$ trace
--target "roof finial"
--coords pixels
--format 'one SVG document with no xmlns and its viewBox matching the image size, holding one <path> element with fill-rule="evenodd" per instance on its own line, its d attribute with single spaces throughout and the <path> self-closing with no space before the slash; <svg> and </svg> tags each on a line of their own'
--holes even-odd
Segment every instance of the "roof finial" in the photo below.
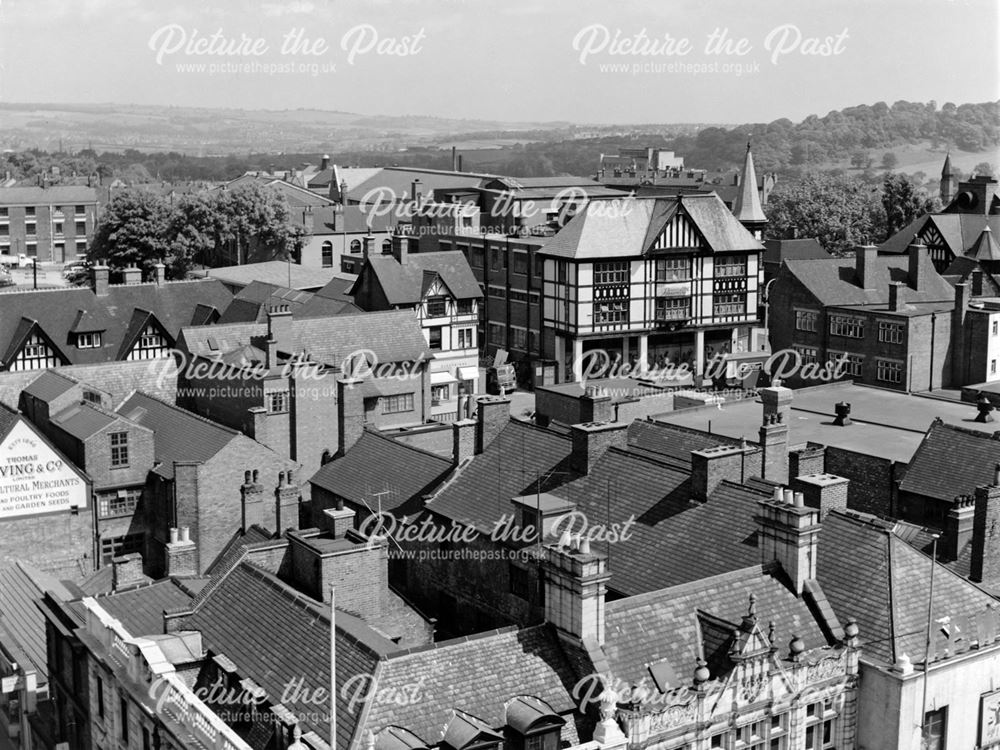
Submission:
<svg viewBox="0 0 1000 750">
<path fill-rule="evenodd" d="M 748 617 L 756 617 L 756 597 L 754 593 L 750 593 L 749 598 Z"/>
</svg>

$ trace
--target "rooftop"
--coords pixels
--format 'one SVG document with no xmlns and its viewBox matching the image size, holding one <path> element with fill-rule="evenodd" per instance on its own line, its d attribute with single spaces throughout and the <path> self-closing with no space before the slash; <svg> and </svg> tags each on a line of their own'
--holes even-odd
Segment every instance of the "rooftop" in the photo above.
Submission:
<svg viewBox="0 0 1000 750">
<path fill-rule="evenodd" d="M 277 260 L 236 266 L 222 267 L 192 271 L 192 275 L 198 277 L 208 277 L 217 279 L 228 285 L 245 287 L 255 280 L 278 286 L 289 287 L 297 290 L 316 291 L 335 278 L 354 280 L 354 275 L 344 274 L 337 270 L 312 268 Z"/>
<path fill-rule="evenodd" d="M 97 602 L 113 617 L 119 620 L 132 636 L 156 635 L 164 632 L 164 611 L 189 604 L 193 597 L 190 592 L 171 579 L 146 584 L 126 591 L 111 593 L 97 598 Z"/>
</svg>

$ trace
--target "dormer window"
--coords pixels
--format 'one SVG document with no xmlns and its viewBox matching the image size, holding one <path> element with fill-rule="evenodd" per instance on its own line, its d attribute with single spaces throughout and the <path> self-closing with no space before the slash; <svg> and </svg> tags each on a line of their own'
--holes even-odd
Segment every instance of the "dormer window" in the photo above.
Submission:
<svg viewBox="0 0 1000 750">
<path fill-rule="evenodd" d="M 443 317 L 447 315 L 447 300 L 444 296 L 428 297 L 427 304 L 427 311 L 428 317 Z"/>
<path fill-rule="evenodd" d="M 102 338 L 100 332 L 94 332 L 90 333 L 78 333 L 76 337 L 76 347 L 79 349 L 87 349 L 98 348 L 102 346 Z"/>
<path fill-rule="evenodd" d="M 507 706 L 506 714 L 507 720 L 507 735 L 509 740 L 510 750 L 558 750 L 561 743 L 561 731 L 566 722 L 544 701 L 533 696 L 521 696 L 512 700 Z"/>
</svg>

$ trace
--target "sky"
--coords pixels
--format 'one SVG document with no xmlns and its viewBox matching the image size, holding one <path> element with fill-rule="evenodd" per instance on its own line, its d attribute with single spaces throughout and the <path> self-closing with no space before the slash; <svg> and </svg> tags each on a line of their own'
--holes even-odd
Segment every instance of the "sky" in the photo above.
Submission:
<svg viewBox="0 0 1000 750">
<path fill-rule="evenodd" d="M 1000 2 L 993 0 L 381 0 L 0 0 L 0 101 L 26 103 L 113 103 L 256 109 L 314 108 L 358 113 L 542 122 L 559 120 L 580 123 L 739 123 L 802 118 L 857 104 L 894 101 L 979 102 L 1000 100 Z"/>
</svg>

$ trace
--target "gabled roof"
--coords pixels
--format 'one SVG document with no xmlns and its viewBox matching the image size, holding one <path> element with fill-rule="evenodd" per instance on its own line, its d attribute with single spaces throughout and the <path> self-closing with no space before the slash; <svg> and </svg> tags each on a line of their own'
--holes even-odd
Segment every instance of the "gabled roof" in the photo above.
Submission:
<svg viewBox="0 0 1000 750">
<path fill-rule="evenodd" d="M 570 466 L 571 440 L 567 437 L 517 420 L 511 419 L 481 454 L 475 456 L 443 485 L 428 503 L 428 509 L 441 516 L 488 532 L 502 516 L 514 514 L 511 498 L 548 491 L 579 476 Z"/>
<path fill-rule="evenodd" d="M 6 647 L 18 649 L 28 659 L 24 667 L 36 670 L 40 686 L 48 683 L 48 668 L 45 618 L 35 601 L 41 599 L 46 591 L 51 591 L 65 599 L 73 598 L 61 582 L 24 561 L 0 568 L 0 638 Z"/>
<path fill-rule="evenodd" d="M 484 295 L 463 253 L 454 250 L 444 252 L 415 253 L 407 256 L 405 264 L 401 264 L 392 255 L 373 255 L 367 261 L 368 269 L 373 273 L 390 305 L 408 305 L 417 304 L 422 300 L 427 288 L 429 278 L 438 277 L 456 299 L 478 299 Z M 359 292 L 361 276 L 349 293 L 356 296 Z"/>
<path fill-rule="evenodd" d="M 965 428 L 937 420 L 929 428 L 910 462 L 900 486 L 900 491 L 951 502 L 958 495 L 973 494 L 976 487 L 991 484 L 994 478 L 994 468 L 1000 460 L 1000 441 L 991 434 Z"/>
<path fill-rule="evenodd" d="M 390 513 L 414 498 L 420 498 L 435 488 L 453 468 L 450 460 L 366 430 L 358 441 L 343 457 L 335 459 L 321 467 L 310 480 L 311 484 L 355 503 L 369 505 L 374 511 L 377 506 Z M 373 493 L 389 492 L 374 500 Z"/>
<path fill-rule="evenodd" d="M 288 306 L 294 317 L 319 317 L 350 312 L 361 312 L 358 308 L 348 301 L 337 300 L 324 297 L 317 298 L 316 294 L 260 281 L 253 281 L 237 293 L 218 321 L 219 325 L 244 322 L 266 323 L 268 310 L 274 305 L 283 305 Z"/>
<path fill-rule="evenodd" d="M 119 420 L 119 415 L 108 412 L 89 402 L 83 402 L 69 406 L 51 417 L 51 421 L 67 433 L 79 440 L 84 440 Z"/>
<path fill-rule="evenodd" d="M 930 608 L 931 618 L 938 625 L 932 628 L 932 653 L 943 654 L 948 648 L 945 626 L 961 617 L 978 615 L 998 603 L 992 596 L 917 550 L 893 533 L 893 525 L 862 514 L 834 512 L 823 519 L 819 540 L 818 575 L 828 599 L 840 619 L 856 618 L 863 641 L 862 659 L 892 664 L 904 653 L 915 663 L 922 661 L 926 644 L 931 568 L 935 568 L 934 598 Z"/>
<path fill-rule="evenodd" d="M 790 275 L 801 283 L 823 306 L 866 305 L 884 305 L 888 303 L 890 282 L 907 283 L 909 275 L 909 258 L 905 256 L 878 256 L 875 261 L 874 276 L 874 288 L 864 289 L 857 284 L 855 258 L 831 258 L 820 260 L 786 260 L 782 272 Z M 927 302 L 953 303 L 955 293 L 950 284 L 933 269 L 929 256 L 925 256 L 924 261 L 925 289 L 920 292 L 908 287 L 904 293 L 907 304 Z"/>
<path fill-rule="evenodd" d="M 130 347 L 122 348 L 133 333 L 136 310 L 141 310 L 155 318 L 172 341 L 176 339 L 182 326 L 191 325 L 199 309 L 206 308 L 222 310 L 230 303 L 231 295 L 218 280 L 169 282 L 163 285 L 147 284 L 111 286 L 106 296 L 97 296 L 90 288 L 68 288 L 7 292 L 0 295 L 0 308 L 5 311 L 0 317 L 0 352 L 4 352 L 4 364 L 8 363 L 20 350 L 35 325 L 56 348 L 67 364 L 93 364 L 110 361 L 123 357 Z M 77 349 L 72 333 L 102 331 L 102 345 L 97 348 Z"/>
<path fill-rule="evenodd" d="M 188 605 L 194 597 L 171 578 L 125 591 L 100 596 L 97 601 L 111 616 L 119 620 L 132 636 L 164 634 L 163 611 Z"/>
<path fill-rule="evenodd" d="M 919 217 L 879 246 L 880 252 L 895 254 L 905 254 L 909 245 L 918 235 L 923 236 L 932 229 L 936 230 L 954 255 L 958 256 L 966 254 L 979 237 L 985 227 L 989 226 L 994 235 L 1000 231 L 1000 215 L 989 215 L 966 213 L 939 213 Z"/>
<path fill-rule="evenodd" d="M 232 286 L 244 287 L 255 281 L 265 282 L 277 286 L 285 286 L 300 290 L 317 290 L 335 278 L 349 279 L 352 283 L 355 276 L 342 273 L 338 270 L 307 267 L 297 264 L 275 260 L 234 266 L 202 269 L 192 272 L 192 275 L 213 278 Z"/>
<path fill-rule="evenodd" d="M 348 189 L 348 199 L 356 203 L 365 199 L 371 191 L 380 188 L 385 189 L 398 201 L 410 199 L 412 182 L 419 179 L 418 192 L 422 193 L 425 199 L 431 198 L 434 190 L 445 188 L 478 187 L 487 175 L 475 173 L 463 173 L 435 170 L 400 167 L 386 167 L 373 174 L 367 179 Z"/>
<path fill-rule="evenodd" d="M 47 402 L 52 401 L 78 385 L 79 381 L 53 370 L 46 370 L 28 385 L 23 392 L 37 399 Z"/>
<path fill-rule="evenodd" d="M 422 700 L 405 702 L 377 701 L 369 711 L 365 728 L 376 732 L 389 725 L 403 726 L 432 745 L 439 740 L 445 726 L 449 724 L 455 711 L 471 714 L 491 729 L 506 725 L 505 702 L 518 695 L 528 694 L 544 700 L 558 714 L 569 714 L 575 707 L 572 690 L 577 678 L 553 629 L 546 624 L 522 629 L 511 628 L 484 633 L 390 655 L 382 660 L 372 692 L 393 686 L 422 684 Z"/>
<path fill-rule="evenodd" d="M 370 209 L 357 205 L 339 205 L 316 208 L 312 212 L 312 226 L 311 230 L 313 237 L 344 234 L 353 235 L 364 235 L 370 231 L 374 234 L 383 234 L 391 230 L 394 220 L 392 213 L 374 212 Z M 296 221 L 301 217 L 297 212 L 293 217 Z"/>
<path fill-rule="evenodd" d="M 714 679 L 724 678 L 732 666 L 725 654 L 733 643 L 731 625 L 740 625 L 749 612 L 751 595 L 758 626 L 766 629 L 773 620 L 779 660 L 787 655 L 787 645 L 794 635 L 800 637 L 808 650 L 824 648 L 829 645 L 822 628 L 803 599 L 795 596 L 782 579 L 779 568 L 756 565 L 719 575 L 707 576 L 690 583 L 606 603 L 606 642 L 604 648 L 610 672 L 619 684 L 644 686 L 656 691 L 650 671 L 663 672 L 662 665 L 669 665 L 667 673 L 675 678 L 663 686 L 669 690 L 690 684 L 699 656 L 715 667 L 710 675 Z M 718 627 L 704 627 L 707 620 Z"/>
<path fill-rule="evenodd" d="M 750 144 L 748 142 L 739 189 L 732 212 L 738 221 L 745 222 L 766 222 L 767 220 L 761 205 L 756 176 Z"/>
<path fill-rule="evenodd" d="M 155 460 L 161 464 L 154 470 L 166 478 L 172 478 L 174 473 L 174 462 L 186 461 L 205 462 L 211 459 L 240 433 L 203 418 L 174 405 L 140 392 L 134 392 L 117 410 L 118 414 L 153 431 Z"/>
<path fill-rule="evenodd" d="M 675 198 L 624 198 L 620 200 L 590 202 L 542 247 L 540 252 L 551 256 L 580 259 L 593 259 L 609 257 L 638 257 L 644 255 L 653 245 L 659 235 L 675 216 L 684 215 L 693 223 L 708 250 L 714 253 L 737 251 L 759 251 L 764 247 L 737 220 L 717 195 L 709 193 Z"/>
<path fill-rule="evenodd" d="M 97 203 L 97 189 L 91 187 L 71 185 L 57 185 L 45 188 L 28 186 L 0 188 L 0 205 L 64 204 L 76 204 Z"/>
</svg>

